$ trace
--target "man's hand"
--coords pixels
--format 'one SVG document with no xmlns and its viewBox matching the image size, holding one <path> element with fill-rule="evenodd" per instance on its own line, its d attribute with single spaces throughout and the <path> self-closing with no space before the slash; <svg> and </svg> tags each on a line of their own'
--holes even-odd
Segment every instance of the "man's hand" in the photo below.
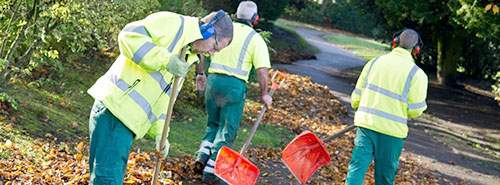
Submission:
<svg viewBox="0 0 500 185">
<path fill-rule="evenodd" d="M 189 69 L 190 65 L 190 64 L 179 59 L 179 54 L 174 54 L 170 57 L 169 61 L 166 66 L 166 70 L 174 75 L 178 77 L 182 77 L 185 73 L 186 74 Z"/>
<path fill-rule="evenodd" d="M 198 74 L 196 77 L 196 88 L 200 91 L 204 91 L 206 84 L 206 76 L 203 74 Z"/>
<path fill-rule="evenodd" d="M 161 135 L 159 135 L 155 137 L 156 143 L 156 149 L 160 149 L 160 151 L 160 154 L 164 155 L 163 156 L 164 159 L 168 154 L 170 145 L 168 139 L 166 139 L 164 148 L 161 149 L 160 148 L 161 139 Z"/>
<path fill-rule="evenodd" d="M 263 100 L 267 107 L 271 107 L 272 103 L 272 101 L 273 101 L 271 96 L 268 94 L 266 94 L 262 96 L 262 100 Z"/>
</svg>

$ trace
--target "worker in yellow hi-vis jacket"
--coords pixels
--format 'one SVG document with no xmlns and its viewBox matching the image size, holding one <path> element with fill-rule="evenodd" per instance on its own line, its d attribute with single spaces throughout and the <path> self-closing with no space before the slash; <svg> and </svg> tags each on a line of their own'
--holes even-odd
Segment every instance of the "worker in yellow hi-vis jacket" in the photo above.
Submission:
<svg viewBox="0 0 500 185">
<path fill-rule="evenodd" d="M 354 124 L 358 127 L 354 140 L 355 146 L 353 150 L 346 180 L 346 185 L 361 185 L 367 170 L 372 160 L 375 159 L 375 184 L 393 184 L 398 167 L 399 159 L 408 130 L 407 121 L 408 116 L 414 118 L 422 114 L 427 107 L 426 102 L 428 79 L 425 73 L 414 62 L 412 55 L 416 56 L 423 46 L 423 42 L 417 32 L 411 29 L 405 29 L 394 34 L 392 45 L 393 49 L 390 53 L 376 58 L 367 63 L 364 67 L 351 96 L 351 106 L 358 109 L 355 114 Z"/>
<path fill-rule="evenodd" d="M 165 120 L 169 98 L 174 76 L 185 77 L 191 63 L 198 60 L 197 54 L 205 54 L 212 55 L 230 44 L 233 36 L 232 20 L 222 11 L 212 13 L 202 19 L 166 12 L 153 13 L 144 19 L 127 24 L 118 36 L 120 55 L 106 73 L 98 79 L 88 92 L 95 100 L 90 116 L 89 124 L 90 136 L 90 154 L 89 158 L 90 176 L 90 184 L 122 184 L 130 151 L 132 140 L 142 138 L 146 133 L 155 138 L 158 149 Z M 161 152 L 165 157 L 168 153 L 168 142 Z M 186 48 L 186 56 L 179 56 L 182 48 Z M 183 62 L 180 57 L 185 58 L 187 62 Z"/>
<path fill-rule="evenodd" d="M 212 57 L 208 70 L 208 78 L 201 72 L 197 77 L 197 87 L 201 90 L 205 88 L 205 78 L 206 80 L 206 86 L 205 93 L 206 107 L 208 116 L 206 133 L 201 142 L 197 155 L 195 166 L 195 170 L 199 172 L 203 172 L 203 181 L 211 184 L 215 184 L 217 180 L 214 174 L 214 166 L 219 149 L 223 146 L 231 147 L 236 137 L 243 111 L 246 94 L 246 84 L 251 70 L 254 66 L 257 72 L 263 102 L 270 107 L 272 103 L 272 99 L 267 91 L 268 75 L 268 70 L 271 66 L 267 45 L 263 39 L 252 27 L 258 21 L 257 6 L 253 1 L 242 1 L 239 5 L 236 14 L 237 22 L 233 23 L 234 33 L 234 38 L 231 44 L 221 52 L 217 53 Z M 199 64 L 198 68 L 200 72 L 204 71 L 203 65 Z"/>
</svg>

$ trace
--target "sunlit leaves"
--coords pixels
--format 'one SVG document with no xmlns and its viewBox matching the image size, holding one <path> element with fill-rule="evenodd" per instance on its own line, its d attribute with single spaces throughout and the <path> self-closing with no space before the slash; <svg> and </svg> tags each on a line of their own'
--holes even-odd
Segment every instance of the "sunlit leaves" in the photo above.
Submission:
<svg viewBox="0 0 500 185">
<path fill-rule="evenodd" d="M 493 4 L 489 4 L 485 6 L 485 12 L 487 12 L 491 9 L 494 15 L 495 14 L 499 13 L 499 7 L 497 5 Z"/>
</svg>

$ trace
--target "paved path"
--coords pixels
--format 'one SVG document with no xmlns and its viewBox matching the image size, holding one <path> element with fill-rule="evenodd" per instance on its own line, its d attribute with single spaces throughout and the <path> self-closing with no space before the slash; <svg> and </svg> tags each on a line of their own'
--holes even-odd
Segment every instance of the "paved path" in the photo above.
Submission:
<svg viewBox="0 0 500 185">
<path fill-rule="evenodd" d="M 362 67 L 366 62 L 363 58 L 326 41 L 321 36 L 329 33 L 325 32 L 303 28 L 294 28 L 305 40 L 319 49 L 316 60 L 304 60 L 295 62 L 289 65 L 285 64 L 273 64 L 279 68 L 285 69 L 289 72 L 305 76 L 310 76 L 313 82 L 326 85 L 330 88 L 332 93 L 348 108 L 349 116 L 345 121 L 352 125 L 354 111 L 350 105 L 350 95 L 354 87 L 357 76 L 348 72 L 347 69 Z M 487 174 L 492 174 L 492 171 L 484 171 L 481 166 L 477 165 L 458 154 L 452 149 L 447 147 L 442 143 L 436 141 L 424 131 L 425 129 L 420 122 L 410 121 L 409 125 L 410 129 L 410 133 L 405 142 L 405 153 L 414 155 L 414 159 L 422 165 L 437 171 L 437 176 L 448 177 L 445 179 L 453 179 L 451 182 L 441 181 L 440 184 L 462 184 L 464 179 L 467 183 L 475 184 L 500 184 L 499 179 Z"/>
</svg>

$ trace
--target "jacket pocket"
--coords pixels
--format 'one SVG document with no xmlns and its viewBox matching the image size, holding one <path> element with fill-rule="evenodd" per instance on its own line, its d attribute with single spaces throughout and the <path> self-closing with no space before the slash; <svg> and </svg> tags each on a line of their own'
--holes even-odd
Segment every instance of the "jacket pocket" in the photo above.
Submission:
<svg viewBox="0 0 500 185">
<path fill-rule="evenodd" d="M 124 95 L 128 95 L 140 82 L 141 81 L 140 79 L 136 79 L 124 93 Z"/>
</svg>

